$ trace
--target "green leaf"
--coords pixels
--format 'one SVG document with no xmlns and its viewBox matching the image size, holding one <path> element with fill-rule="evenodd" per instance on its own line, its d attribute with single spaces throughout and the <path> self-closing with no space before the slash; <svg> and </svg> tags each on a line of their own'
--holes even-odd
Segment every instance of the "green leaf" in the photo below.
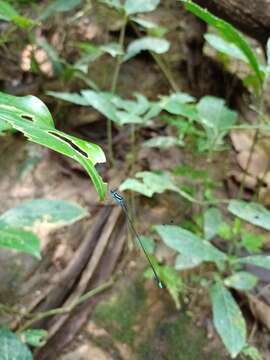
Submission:
<svg viewBox="0 0 270 360">
<path fill-rule="evenodd" d="M 137 179 L 142 179 L 142 181 L 135 179 L 128 178 L 120 185 L 119 190 L 121 191 L 128 190 L 132 190 L 140 193 L 148 197 L 152 197 L 156 193 L 162 193 L 168 190 L 175 191 L 179 193 L 180 195 L 188 197 L 188 193 L 183 195 L 183 192 L 176 186 L 171 177 L 170 174 L 163 172 L 156 172 L 142 171 L 144 172 L 139 172 L 135 175 Z"/>
<path fill-rule="evenodd" d="M 100 0 L 100 1 L 109 6 L 116 9 L 117 10 L 121 10 L 123 7 L 120 0 Z"/>
<path fill-rule="evenodd" d="M 122 47 L 117 43 L 110 43 L 100 46 L 100 49 L 104 52 L 108 53 L 113 57 L 114 57 L 125 54 L 124 53 Z"/>
<path fill-rule="evenodd" d="M 39 259 L 41 258 L 40 251 L 40 247 L 39 240 L 36 235 L 30 232 L 15 228 L 8 227 L 2 228 L 1 226 L 0 231 L 0 247 L 8 248 L 23 252 L 31 255 Z"/>
<path fill-rule="evenodd" d="M 239 48 L 249 61 L 249 65 L 256 75 L 258 82 L 262 86 L 264 76 L 260 70 L 260 66 L 258 62 L 255 54 L 247 42 L 241 34 L 231 25 L 225 21 L 215 16 L 206 10 L 189 0 L 179 0 L 185 4 L 186 9 L 190 11 L 204 21 L 218 30 L 218 31 L 227 41 L 232 43 Z"/>
<path fill-rule="evenodd" d="M 229 291 L 223 286 L 221 282 L 217 282 L 210 290 L 210 295 L 212 304 L 213 312 L 214 325 L 224 344 L 233 359 L 243 350 L 246 345 L 246 324 L 240 309 Z"/>
<path fill-rule="evenodd" d="M 218 51 L 223 53 L 238 60 L 241 60 L 247 63 L 248 61 L 247 57 L 246 56 L 241 50 L 241 49 L 234 44 L 226 40 L 221 37 L 214 34 L 205 34 L 204 37 L 210 45 Z"/>
<path fill-rule="evenodd" d="M 164 53 L 168 51 L 170 47 L 170 43 L 166 40 L 161 38 L 151 37 L 142 37 L 142 38 L 135 40 L 129 44 L 126 51 L 126 55 L 124 56 L 123 60 L 126 61 L 135 56 L 142 51 L 151 51 L 155 53 L 160 54 Z"/>
<path fill-rule="evenodd" d="M 249 252 L 253 253 L 258 252 L 260 251 L 265 240 L 264 237 L 258 234 L 254 234 L 247 232 L 242 232 L 241 237 L 241 245 Z"/>
<path fill-rule="evenodd" d="M 214 262 L 225 261 L 227 257 L 224 253 L 219 250 L 207 241 L 197 236 L 191 232 L 180 227 L 172 225 L 159 225 L 154 227 L 160 236 L 167 246 L 180 253 L 188 257 L 195 257 L 199 260 L 204 261 L 210 261 Z"/>
<path fill-rule="evenodd" d="M 19 336 L 22 342 L 25 343 L 26 343 L 34 347 L 40 347 L 44 345 L 46 336 L 48 335 L 48 332 L 46 330 L 38 329 L 30 329 L 19 333 Z"/>
<path fill-rule="evenodd" d="M 150 12 L 156 9 L 159 4 L 160 0 L 135 0 L 137 1 L 131 0 L 125 0 L 124 8 L 127 15 L 131 15 L 136 13 L 149 12 Z"/>
<path fill-rule="evenodd" d="M 263 228 L 267 230 L 270 230 L 270 211 L 268 211 L 265 207 L 260 204 L 252 202 L 247 202 L 239 200 L 231 200 L 228 207 L 229 212 L 230 212 L 236 216 L 252 224 Z"/>
<path fill-rule="evenodd" d="M 104 199 L 106 191 L 106 184 L 104 183 L 94 167 L 96 163 L 105 162 L 105 156 L 101 148 L 96 145 L 67 134 L 57 130 L 54 125 L 53 120 L 49 111 L 43 102 L 34 96 L 17 97 L 10 95 L 0 93 L 0 120 L 5 121 L 17 130 L 23 133 L 31 141 L 47 147 L 71 158 L 79 162 L 84 168 L 90 176 L 99 195 L 100 199 Z"/>
<path fill-rule="evenodd" d="M 158 136 L 144 142 L 143 145 L 146 147 L 156 147 L 162 149 L 167 149 L 173 146 L 182 145 L 183 145 L 183 142 L 174 137 L 168 136 Z"/>
<path fill-rule="evenodd" d="M 250 359 L 255 360 L 264 360 L 260 353 L 259 352 L 255 347 L 251 346 L 247 346 L 247 347 L 243 349 L 242 353 L 246 356 L 248 356 Z"/>
<path fill-rule="evenodd" d="M 204 216 L 204 236 L 206 240 L 211 240 L 214 236 L 218 234 L 219 229 L 223 221 L 222 218 L 222 214 L 218 208 L 210 208 L 205 211 Z"/>
<path fill-rule="evenodd" d="M 6 1 L 0 1 L 0 20 L 11 21 L 18 25 L 19 26 L 24 28 L 29 26 L 33 24 L 33 21 L 20 15 L 14 7 Z"/>
<path fill-rule="evenodd" d="M 252 256 L 251 256 L 239 258 L 237 260 L 238 263 L 241 263 L 254 265 L 260 267 L 266 268 L 266 269 L 270 270 L 270 256 L 264 255 L 254 255 Z"/>
<path fill-rule="evenodd" d="M 199 117 L 199 121 L 203 126 L 206 130 L 207 135 L 211 140 L 211 138 L 219 136 L 221 132 L 229 130 L 234 124 L 236 120 L 237 114 L 236 112 L 229 109 L 227 107 L 224 100 L 216 97 L 210 96 L 204 96 L 199 102 L 197 106 Z"/>
<path fill-rule="evenodd" d="M 59 92 L 49 91 L 46 93 L 50 96 L 66 101 L 79 105 L 85 106 L 89 106 L 89 104 L 85 98 L 82 95 L 75 93 Z"/>
<path fill-rule="evenodd" d="M 80 5 L 81 1 L 82 0 L 53 0 L 43 11 L 41 16 L 40 17 L 41 20 L 45 20 L 56 13 L 61 12 L 66 12 L 71 10 Z"/>
<path fill-rule="evenodd" d="M 13 333 L 7 329 L 3 328 L 0 328 L 0 360 L 33 360 L 32 354 L 31 353 L 27 346 L 21 342 L 19 338 Z"/>
<path fill-rule="evenodd" d="M 155 240 L 154 242 L 153 238 L 146 236 L 140 236 L 140 238 L 141 242 L 146 250 L 147 253 L 149 254 L 153 254 L 155 250 Z"/>
<path fill-rule="evenodd" d="M 191 269 L 198 266 L 202 263 L 202 260 L 200 258 L 196 258 L 198 257 L 192 255 L 188 256 L 182 254 L 178 254 L 175 261 L 175 269 L 180 271 L 182 270 Z"/>
<path fill-rule="evenodd" d="M 45 224 L 53 224 L 55 228 L 53 229 L 71 224 L 81 219 L 87 215 L 87 211 L 76 204 L 70 202 L 59 200 L 36 199 L 22 203 L 18 206 L 7 211 L 0 216 L 0 228 L 5 227 L 11 227 L 24 228 L 28 229 L 34 226 L 39 222 L 45 222 Z"/>
<path fill-rule="evenodd" d="M 234 288 L 238 290 L 245 291 L 251 290 L 257 283 L 258 280 L 256 276 L 253 275 L 248 272 L 243 271 L 239 271 L 239 272 L 233 274 L 232 276 L 228 277 L 224 280 L 224 284 L 228 287 L 230 287 Z"/>
</svg>

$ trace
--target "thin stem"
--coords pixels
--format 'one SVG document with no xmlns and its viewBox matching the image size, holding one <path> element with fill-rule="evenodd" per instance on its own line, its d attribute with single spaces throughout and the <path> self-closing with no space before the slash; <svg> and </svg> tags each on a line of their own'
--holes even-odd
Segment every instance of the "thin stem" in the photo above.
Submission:
<svg viewBox="0 0 270 360">
<path fill-rule="evenodd" d="M 119 75 L 120 69 L 122 62 L 122 55 L 118 55 L 116 59 L 116 63 L 114 71 L 113 76 L 111 87 L 111 93 L 115 93 L 117 86 Z M 111 119 L 108 119 L 107 124 L 107 132 L 108 150 L 109 158 L 112 164 L 114 162 L 113 150 L 112 145 L 112 123 Z M 119 43 L 121 49 L 123 49 L 124 45 L 125 31 L 126 29 L 127 19 L 125 16 L 124 22 L 121 28 L 119 39 L 118 43 Z"/>
<path fill-rule="evenodd" d="M 166 79 L 170 85 L 172 89 L 176 92 L 180 91 L 179 90 L 179 88 L 175 82 L 172 75 L 170 70 L 168 66 L 164 63 L 161 57 L 153 52 L 150 51 L 151 55 L 159 67 L 163 74 Z"/>
<path fill-rule="evenodd" d="M 66 307 L 52 309 L 45 312 L 41 312 L 37 314 L 36 314 L 34 318 L 28 321 L 22 326 L 18 329 L 17 333 L 19 333 L 27 329 L 28 328 L 37 321 L 51 316 L 64 314 L 67 313 L 71 312 L 74 308 L 87 300 L 92 297 L 104 291 L 110 287 L 111 287 L 113 283 L 113 279 L 110 279 L 110 280 L 106 282 L 100 286 L 96 288 L 91 290 L 80 297 L 73 302 L 70 306 Z"/>
</svg>

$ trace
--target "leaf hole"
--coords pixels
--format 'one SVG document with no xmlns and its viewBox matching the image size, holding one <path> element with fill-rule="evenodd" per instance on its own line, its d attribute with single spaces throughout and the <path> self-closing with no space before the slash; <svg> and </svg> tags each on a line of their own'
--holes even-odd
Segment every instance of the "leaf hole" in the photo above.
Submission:
<svg viewBox="0 0 270 360">
<path fill-rule="evenodd" d="M 21 116 L 20 114 L 21 118 L 26 119 L 24 120 L 34 121 L 34 120 L 33 116 L 32 116 L 28 114 L 21 114 Z"/>
<path fill-rule="evenodd" d="M 81 154 L 83 156 L 87 158 L 88 158 L 88 154 L 81 149 L 80 147 L 75 144 L 70 140 L 59 134 L 54 132 L 55 131 L 48 131 L 48 133 L 60 139 L 65 142 L 69 145 L 75 150 Z"/>
</svg>

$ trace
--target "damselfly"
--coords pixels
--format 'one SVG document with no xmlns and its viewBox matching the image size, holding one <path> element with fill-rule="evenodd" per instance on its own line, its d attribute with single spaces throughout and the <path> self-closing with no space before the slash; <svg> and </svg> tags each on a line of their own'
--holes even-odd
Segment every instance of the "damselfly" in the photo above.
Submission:
<svg viewBox="0 0 270 360">
<path fill-rule="evenodd" d="M 116 190 L 111 190 L 110 192 L 113 198 L 116 202 L 119 206 L 120 205 L 126 217 L 129 226 L 135 236 L 141 247 L 153 272 L 159 288 L 163 288 L 163 285 L 156 271 L 144 246 L 137 232 L 129 215 L 127 205 L 124 199 L 121 195 L 118 194 Z"/>
</svg>

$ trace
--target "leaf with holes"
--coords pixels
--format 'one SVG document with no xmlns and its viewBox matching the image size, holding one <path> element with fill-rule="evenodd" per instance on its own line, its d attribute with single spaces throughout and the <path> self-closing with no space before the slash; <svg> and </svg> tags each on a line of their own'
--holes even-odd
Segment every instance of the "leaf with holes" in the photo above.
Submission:
<svg viewBox="0 0 270 360">
<path fill-rule="evenodd" d="M 210 290 L 210 295 L 212 304 L 213 312 L 214 323 L 215 327 L 223 342 L 230 354 L 232 358 L 235 358 L 243 349 L 246 345 L 246 324 L 240 309 L 238 305 L 235 301 L 230 292 L 225 288 L 221 282 L 217 282 Z"/>
<path fill-rule="evenodd" d="M 238 47 L 248 60 L 250 67 L 254 72 L 256 76 L 258 82 L 262 87 L 264 76 L 264 74 L 261 70 L 258 61 L 254 52 L 242 35 L 231 25 L 227 22 L 215 16 L 206 10 L 202 8 L 198 5 L 189 0 L 179 0 L 184 3 L 187 10 L 188 10 L 201 19 L 207 23 L 215 28 L 224 38 L 224 39 Z"/>
<path fill-rule="evenodd" d="M 231 200 L 228 207 L 229 212 L 230 212 L 236 216 L 252 224 L 263 228 L 267 230 L 270 230 L 270 211 L 260 204 L 252 202 L 247 202 L 239 200 Z"/>
<path fill-rule="evenodd" d="M 47 147 L 71 158 L 77 161 L 82 165 L 89 175 L 99 195 L 100 199 L 104 199 L 106 191 L 106 185 L 102 180 L 95 168 L 95 164 L 105 162 L 105 156 L 101 148 L 96 145 L 64 133 L 56 129 L 51 114 L 43 102 L 34 96 L 17 97 L 0 93 L 0 120 L 5 121 L 17 130 L 21 132 L 31 141 Z"/>
<path fill-rule="evenodd" d="M 26 345 L 22 343 L 17 335 L 13 333 L 9 330 L 5 328 L 1 327 L 0 330 L 0 360 L 33 360 L 32 354 Z"/>
</svg>

